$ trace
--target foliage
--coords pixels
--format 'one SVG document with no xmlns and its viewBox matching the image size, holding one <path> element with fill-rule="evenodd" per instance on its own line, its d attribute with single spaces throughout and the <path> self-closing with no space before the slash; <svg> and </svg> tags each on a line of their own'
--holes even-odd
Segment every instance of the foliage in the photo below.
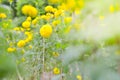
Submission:
<svg viewBox="0 0 120 80">
<path fill-rule="evenodd" d="M 120 66 L 119 62 L 120 58 L 120 29 L 119 25 L 120 17 L 120 11 L 119 0 L 70 0 L 14 0 L 0 0 L 0 80 L 40 80 L 109 80 L 120 80 Z"/>
</svg>

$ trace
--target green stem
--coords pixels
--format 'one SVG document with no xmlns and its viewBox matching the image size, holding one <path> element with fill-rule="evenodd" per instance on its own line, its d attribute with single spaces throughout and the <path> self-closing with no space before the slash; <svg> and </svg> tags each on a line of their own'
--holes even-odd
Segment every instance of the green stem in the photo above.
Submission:
<svg viewBox="0 0 120 80">
<path fill-rule="evenodd" d="M 45 39 L 43 37 L 43 54 L 42 58 L 43 64 L 43 73 L 45 70 Z"/>
<path fill-rule="evenodd" d="M 16 65 L 16 69 L 17 75 L 19 80 L 23 80 L 23 78 L 21 76 L 17 66 Z"/>
</svg>

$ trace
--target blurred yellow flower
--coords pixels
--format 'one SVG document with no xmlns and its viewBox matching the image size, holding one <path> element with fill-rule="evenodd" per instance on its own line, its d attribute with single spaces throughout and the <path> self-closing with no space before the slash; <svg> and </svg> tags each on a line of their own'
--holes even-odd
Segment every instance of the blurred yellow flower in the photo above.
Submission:
<svg viewBox="0 0 120 80">
<path fill-rule="evenodd" d="M 0 18 L 2 18 L 2 19 L 7 17 L 5 13 L 0 13 Z"/>
<path fill-rule="evenodd" d="M 7 50 L 9 52 L 13 52 L 17 49 L 15 48 L 9 47 Z"/>
<path fill-rule="evenodd" d="M 26 37 L 27 35 L 28 37 L 33 35 L 32 32 L 30 32 L 26 31 L 25 33 Z"/>
<path fill-rule="evenodd" d="M 76 76 L 77 80 L 82 80 L 82 76 L 80 75 L 78 75 Z"/>
<path fill-rule="evenodd" d="M 28 21 L 24 21 L 22 24 L 23 28 L 27 29 L 30 28 L 30 22 Z"/>
<path fill-rule="evenodd" d="M 31 21 L 32 20 L 31 17 L 27 17 L 26 21 Z"/>
<path fill-rule="evenodd" d="M 51 13 L 46 13 L 46 16 L 50 16 L 48 17 L 53 18 L 54 15 Z"/>
<path fill-rule="evenodd" d="M 65 17 L 64 21 L 66 24 L 71 22 L 72 21 L 72 17 Z"/>
<path fill-rule="evenodd" d="M 20 48 L 25 46 L 26 42 L 24 40 L 20 40 L 17 44 L 18 48 L 19 46 Z"/>
<path fill-rule="evenodd" d="M 35 25 L 36 25 L 38 21 L 39 20 L 35 19 L 33 21 L 32 19 L 32 24 Z"/>
<path fill-rule="evenodd" d="M 46 15 L 41 15 L 41 19 L 47 20 L 47 22 L 50 18 L 50 16 Z"/>
<path fill-rule="evenodd" d="M 15 27 L 14 29 L 13 27 L 13 30 L 18 31 L 20 31 L 20 28 L 19 27 Z"/>
<path fill-rule="evenodd" d="M 55 28 L 60 22 L 60 20 L 54 20 L 52 23 L 52 24 Z"/>
<path fill-rule="evenodd" d="M 57 9 L 67 10 L 66 4 L 64 3 L 63 3 L 57 7 L 59 8 Z"/>
<path fill-rule="evenodd" d="M 58 10 L 54 13 L 55 18 L 56 17 L 62 16 L 61 15 L 63 12 L 64 11 L 60 9 Z"/>
<path fill-rule="evenodd" d="M 33 38 L 32 36 L 28 36 L 24 41 L 27 43 L 31 41 Z"/>
<path fill-rule="evenodd" d="M 26 43 L 31 41 L 33 38 L 33 34 L 30 32 L 25 32 L 26 37 L 27 36 L 25 40 L 24 40 Z"/>
<path fill-rule="evenodd" d="M 53 9 L 55 9 L 51 6 L 46 6 L 45 9 L 46 12 L 53 12 Z"/>
<path fill-rule="evenodd" d="M 37 9 L 31 5 L 24 5 L 22 8 L 22 13 L 25 15 L 32 17 L 36 17 L 38 13 Z"/>
<path fill-rule="evenodd" d="M 60 69 L 56 67 L 53 69 L 53 73 L 57 75 L 58 74 L 60 74 Z"/>
<path fill-rule="evenodd" d="M 52 29 L 51 25 L 47 24 L 43 25 L 40 29 L 40 35 L 45 38 L 51 37 L 50 36 L 52 33 Z"/>
<path fill-rule="evenodd" d="M 110 5 L 109 9 L 112 14 L 115 10 L 114 6 L 112 5 Z"/>
</svg>

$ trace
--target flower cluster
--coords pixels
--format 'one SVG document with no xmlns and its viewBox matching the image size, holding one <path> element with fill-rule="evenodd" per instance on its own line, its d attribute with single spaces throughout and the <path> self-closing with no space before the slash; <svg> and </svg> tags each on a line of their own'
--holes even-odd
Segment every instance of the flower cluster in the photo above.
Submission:
<svg viewBox="0 0 120 80">
<path fill-rule="evenodd" d="M 36 17 L 38 13 L 37 9 L 31 5 L 24 5 L 22 8 L 22 13 L 25 15 L 32 17 Z"/>
</svg>

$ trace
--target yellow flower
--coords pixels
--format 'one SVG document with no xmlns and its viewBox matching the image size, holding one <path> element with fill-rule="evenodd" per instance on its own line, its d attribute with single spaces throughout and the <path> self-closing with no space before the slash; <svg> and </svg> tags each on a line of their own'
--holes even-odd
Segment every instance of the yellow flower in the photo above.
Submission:
<svg viewBox="0 0 120 80">
<path fill-rule="evenodd" d="M 53 69 L 53 73 L 56 74 L 60 74 L 60 69 L 56 67 Z"/>
<path fill-rule="evenodd" d="M 28 21 L 24 21 L 22 24 L 22 26 L 26 29 L 30 28 L 30 22 Z"/>
<path fill-rule="evenodd" d="M 52 23 L 52 24 L 54 27 L 58 25 L 60 22 L 60 20 L 54 20 Z"/>
<path fill-rule="evenodd" d="M 51 25 L 47 24 L 43 25 L 40 29 L 40 35 L 45 38 L 51 37 L 50 36 L 52 33 L 52 29 Z"/>
<path fill-rule="evenodd" d="M 13 27 L 13 30 L 18 31 L 20 31 L 20 28 L 19 27 L 15 27 L 14 29 Z"/>
<path fill-rule="evenodd" d="M 47 20 L 47 22 L 50 18 L 50 16 L 46 15 L 41 15 L 41 19 Z"/>
<path fill-rule="evenodd" d="M 59 53 L 57 52 L 53 52 L 53 56 L 55 57 L 58 57 L 59 55 Z"/>
<path fill-rule="evenodd" d="M 9 47 L 7 50 L 9 52 L 13 52 L 17 49 L 15 48 Z"/>
<path fill-rule="evenodd" d="M 26 21 L 31 21 L 31 17 L 27 17 Z"/>
<path fill-rule="evenodd" d="M 33 38 L 32 36 L 28 36 L 24 41 L 27 43 L 31 41 Z"/>
<path fill-rule="evenodd" d="M 26 31 L 25 34 L 25 35 L 29 36 L 28 37 L 33 35 L 32 32 L 30 32 Z"/>
<path fill-rule="evenodd" d="M 24 32 L 24 27 L 23 29 L 21 26 L 20 31 Z"/>
<path fill-rule="evenodd" d="M 7 17 L 5 13 L 0 13 L 0 18 L 6 18 Z"/>
<path fill-rule="evenodd" d="M 58 8 L 63 10 L 67 10 L 66 5 L 67 4 L 63 3 L 62 4 L 58 6 Z"/>
<path fill-rule="evenodd" d="M 114 6 L 112 5 L 110 5 L 109 9 L 112 14 L 115 10 Z"/>
<path fill-rule="evenodd" d="M 20 40 L 17 44 L 18 48 L 19 46 L 20 48 L 25 46 L 26 42 L 24 40 Z"/>
<path fill-rule="evenodd" d="M 25 62 L 26 60 L 23 56 L 21 59 L 22 62 Z"/>
<path fill-rule="evenodd" d="M 30 32 L 25 32 L 25 35 L 28 37 L 24 40 L 26 43 L 31 41 L 33 38 L 33 34 Z"/>
<path fill-rule="evenodd" d="M 36 25 L 38 21 L 39 20 L 35 19 L 33 21 L 32 19 L 32 24 L 35 25 Z"/>
<path fill-rule="evenodd" d="M 53 18 L 54 15 L 50 13 L 46 13 L 46 16 L 50 16 L 48 17 Z"/>
<path fill-rule="evenodd" d="M 22 13 L 25 15 L 32 17 L 36 17 L 38 13 L 37 9 L 31 5 L 24 5 L 22 8 Z"/>
<path fill-rule="evenodd" d="M 64 11 L 60 9 L 58 10 L 54 13 L 55 18 L 56 17 L 59 17 L 63 12 Z"/>
<path fill-rule="evenodd" d="M 82 80 L 82 79 L 81 75 L 78 75 L 76 76 L 77 80 Z"/>
<path fill-rule="evenodd" d="M 45 9 L 46 12 L 53 12 L 53 7 L 51 6 L 46 6 Z"/>
<path fill-rule="evenodd" d="M 67 1 L 66 5 L 67 9 L 73 9 L 75 6 L 76 5 L 75 0 L 70 0 L 72 1 Z"/>
<path fill-rule="evenodd" d="M 72 21 L 72 17 L 66 17 L 64 20 L 64 21 L 66 24 L 71 22 Z"/>
<path fill-rule="evenodd" d="M 53 8 L 53 12 L 54 14 L 57 10 L 57 8 Z"/>
</svg>

